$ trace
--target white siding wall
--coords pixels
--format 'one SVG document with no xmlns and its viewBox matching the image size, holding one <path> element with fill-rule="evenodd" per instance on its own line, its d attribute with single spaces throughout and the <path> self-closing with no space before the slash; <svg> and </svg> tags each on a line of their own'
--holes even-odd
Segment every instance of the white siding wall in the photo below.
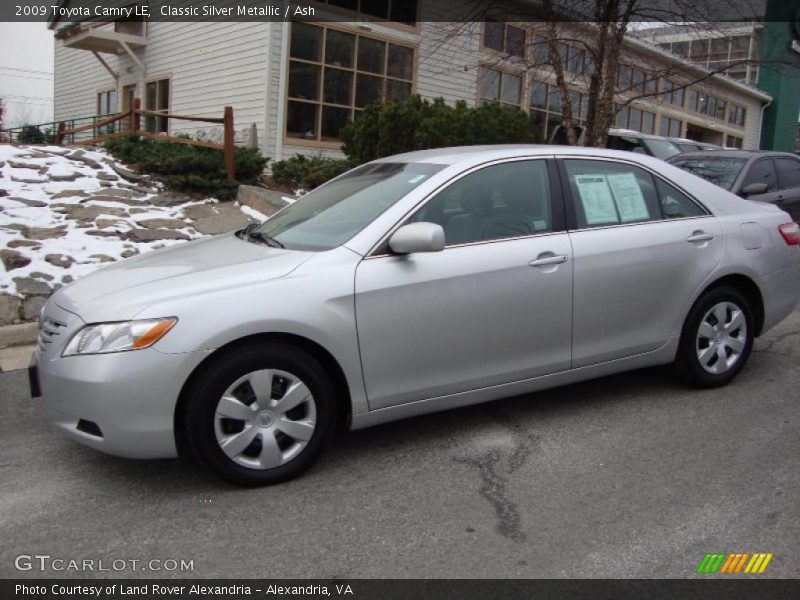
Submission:
<svg viewBox="0 0 800 600">
<path fill-rule="evenodd" d="M 97 93 L 114 88 L 115 83 L 113 78 L 94 56 L 91 52 L 66 48 L 56 39 L 54 53 L 54 120 L 59 121 L 95 115 L 97 111 Z M 105 57 L 112 67 L 116 69 L 116 59 Z"/>
<path fill-rule="evenodd" d="M 225 105 L 234 106 L 238 142 L 245 142 L 251 123 L 256 123 L 261 150 L 273 160 L 295 154 L 342 156 L 338 150 L 296 145 L 283 138 L 284 118 L 280 118 L 285 100 L 280 93 L 282 82 L 285 87 L 286 61 L 282 55 L 284 23 L 149 23 L 147 48 L 138 54 L 148 66 L 147 79 L 171 78 L 171 111 L 178 114 L 220 116 Z M 434 22 L 424 16 L 416 33 L 378 25 L 370 25 L 374 34 L 417 44 L 417 68 L 416 91 L 427 98 L 443 97 L 450 104 L 462 99 L 473 107 L 477 91 L 477 66 L 481 60 L 480 43 L 481 25 Z M 55 55 L 55 119 L 59 120 L 95 114 L 96 93 L 113 87 L 113 79 L 89 51 L 64 49 L 57 41 Z M 744 138 L 744 148 L 757 148 L 761 101 L 722 82 L 715 82 L 712 94 L 748 108 L 745 129 L 723 127 L 725 131 Z M 109 64 L 120 73 L 120 88 L 131 83 L 139 83 L 141 75 L 136 64 L 125 55 L 108 57 Z M 170 133 L 197 133 L 197 128 L 205 128 L 214 138 L 221 132 L 214 127 L 190 122 L 172 121 Z M 691 119 L 701 124 L 697 116 L 662 105 L 658 112 L 684 120 Z M 428 10 L 449 10 L 444 2 L 428 6 Z M 365 34 L 364 30 L 353 27 L 355 32 Z"/>
<path fill-rule="evenodd" d="M 745 120 L 744 135 L 744 142 L 743 149 L 751 150 L 760 148 L 760 127 L 762 116 L 761 110 L 763 105 L 760 101 L 752 99 L 744 99 L 739 103 L 747 109 Z"/>
<path fill-rule="evenodd" d="M 264 143 L 266 103 L 266 70 L 269 53 L 269 23 L 168 23 L 148 23 L 148 44 L 137 55 L 147 67 L 147 80 L 170 78 L 170 111 L 180 115 L 222 117 L 224 106 L 233 106 L 238 142 L 243 143 L 252 123 L 256 123 L 260 143 Z M 55 111 L 57 120 L 95 114 L 96 92 L 113 87 L 113 79 L 89 51 L 68 49 L 57 42 L 55 66 Z M 140 68 L 127 55 L 105 56 L 107 62 L 120 76 L 120 90 L 127 84 L 138 84 L 137 95 L 144 101 Z M 221 138 L 221 126 L 188 121 L 170 120 L 170 133 L 197 133 L 199 128 L 212 138 Z"/>
<path fill-rule="evenodd" d="M 448 104 L 452 104 L 459 100 L 465 100 L 469 106 L 475 106 L 477 90 L 477 66 L 480 58 L 479 49 L 481 26 L 474 23 L 424 22 L 421 26 L 421 40 L 419 46 L 419 55 L 417 89 L 418 93 L 429 98 L 443 97 Z"/>
</svg>

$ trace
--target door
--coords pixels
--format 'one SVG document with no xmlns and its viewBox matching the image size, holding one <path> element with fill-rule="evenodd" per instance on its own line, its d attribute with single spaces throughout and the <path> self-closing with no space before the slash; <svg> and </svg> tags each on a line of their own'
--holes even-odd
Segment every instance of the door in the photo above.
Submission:
<svg viewBox="0 0 800 600">
<path fill-rule="evenodd" d="M 122 103 L 122 112 L 125 113 L 129 112 L 133 104 L 136 93 L 136 84 L 123 86 Z M 129 119 L 124 123 L 127 129 L 133 131 L 133 124 Z"/>
<path fill-rule="evenodd" d="M 410 217 L 409 222 L 436 222 L 445 229 L 446 247 L 442 252 L 400 256 L 379 252 L 361 262 L 356 272 L 356 315 L 364 378 L 371 410 L 510 382 L 569 369 L 570 363 L 572 268 L 570 242 L 563 228 L 563 213 L 559 190 L 550 183 L 552 164 L 543 159 L 509 161 L 479 168 L 450 184 Z"/>
<path fill-rule="evenodd" d="M 722 250 L 721 229 L 713 217 L 687 195 L 643 169 L 626 162 L 588 159 L 564 159 L 562 173 L 566 184 L 569 226 L 574 258 L 573 333 L 573 369 L 655 350 L 678 333 L 685 317 L 686 305 L 719 262 Z"/>
<path fill-rule="evenodd" d="M 778 193 L 777 204 L 784 210 L 789 213 L 795 222 L 800 222 L 800 158 L 788 157 L 776 157 L 773 159 L 776 168 L 778 179 Z"/>
<path fill-rule="evenodd" d="M 745 196 L 747 199 L 757 201 L 777 204 L 779 199 L 777 174 L 772 159 L 768 158 L 762 158 L 751 163 L 745 175 L 741 185 L 741 190 L 743 190 L 749 185 L 755 183 L 762 183 L 766 184 L 767 188 L 765 193 Z"/>
</svg>

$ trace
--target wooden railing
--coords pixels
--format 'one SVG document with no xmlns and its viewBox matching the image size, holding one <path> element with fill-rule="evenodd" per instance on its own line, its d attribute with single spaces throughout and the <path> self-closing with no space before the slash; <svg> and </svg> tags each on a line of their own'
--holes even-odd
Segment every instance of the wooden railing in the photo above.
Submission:
<svg viewBox="0 0 800 600">
<path fill-rule="evenodd" d="M 184 116 L 149 110 L 141 108 L 141 100 L 137 98 L 132 101 L 130 110 L 103 118 L 81 126 L 68 128 L 64 121 L 59 123 L 54 141 L 56 145 L 62 144 L 66 138 L 75 139 L 73 135 L 93 129 L 95 136 L 76 143 L 85 144 L 94 144 L 119 136 L 135 135 L 156 140 L 221 150 L 224 156 L 224 163 L 228 179 L 235 180 L 234 147 L 234 120 L 232 107 L 225 107 L 222 118 L 210 117 Z M 142 128 L 141 123 L 142 116 L 155 118 L 174 119 L 223 125 L 223 144 L 154 133 Z M 113 132 L 101 134 L 98 131 L 114 124 Z M 120 127 L 115 126 L 120 122 Z"/>
</svg>

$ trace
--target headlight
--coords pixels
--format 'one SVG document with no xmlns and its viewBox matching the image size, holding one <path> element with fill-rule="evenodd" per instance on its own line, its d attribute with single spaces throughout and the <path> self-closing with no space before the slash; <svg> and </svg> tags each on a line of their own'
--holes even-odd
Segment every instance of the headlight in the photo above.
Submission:
<svg viewBox="0 0 800 600">
<path fill-rule="evenodd" d="M 152 345 L 164 336 L 177 322 L 177 318 L 164 318 L 89 325 L 80 330 L 73 336 L 63 352 L 63 356 L 120 352 L 146 348 Z"/>
</svg>

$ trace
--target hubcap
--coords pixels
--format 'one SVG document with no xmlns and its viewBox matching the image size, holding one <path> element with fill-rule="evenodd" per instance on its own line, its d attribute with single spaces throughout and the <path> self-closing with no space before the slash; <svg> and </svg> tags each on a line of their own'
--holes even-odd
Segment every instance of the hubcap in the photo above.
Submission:
<svg viewBox="0 0 800 600">
<path fill-rule="evenodd" d="M 214 421 L 216 439 L 222 451 L 237 464 L 254 469 L 271 469 L 287 463 L 299 454 L 311 439 L 316 425 L 316 410 L 313 396 L 306 384 L 295 375 L 279 370 L 258 370 L 237 379 L 224 393 L 217 404 Z"/>
<path fill-rule="evenodd" d="M 720 302 L 712 307 L 704 316 L 699 326 L 696 341 L 696 349 L 698 360 L 705 371 L 714 374 L 722 374 L 731 369 L 740 359 L 745 347 L 747 339 L 747 327 L 745 317 L 741 308 L 732 302 Z"/>
</svg>

